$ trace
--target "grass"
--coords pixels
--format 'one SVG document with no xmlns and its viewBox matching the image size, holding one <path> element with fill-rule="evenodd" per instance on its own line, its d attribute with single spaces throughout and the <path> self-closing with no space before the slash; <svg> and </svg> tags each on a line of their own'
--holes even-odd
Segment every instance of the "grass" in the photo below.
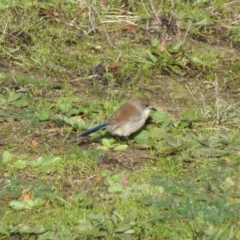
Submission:
<svg viewBox="0 0 240 240">
<path fill-rule="evenodd" d="M 161 1 L 100 1 L 96 3 L 89 1 L 13 1 L 5 0 L 0 5 L 0 49 L 0 169 L 1 173 L 0 184 L 0 239 L 184 239 L 240 239 L 239 216 L 239 109 L 238 84 L 239 68 L 239 7 L 236 2 L 214 1 Z M 129 142 L 117 139 L 103 131 L 94 133 L 87 139 L 76 139 L 76 134 L 90 127 L 104 122 L 124 101 L 133 96 L 144 96 L 150 99 L 157 107 L 145 127 L 131 137 Z"/>
</svg>

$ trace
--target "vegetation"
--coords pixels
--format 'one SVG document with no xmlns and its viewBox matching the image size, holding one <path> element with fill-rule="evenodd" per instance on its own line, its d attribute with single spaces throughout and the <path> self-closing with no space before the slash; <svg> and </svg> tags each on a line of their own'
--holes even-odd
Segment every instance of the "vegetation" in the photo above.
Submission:
<svg viewBox="0 0 240 240">
<path fill-rule="evenodd" d="M 166 1 L 104 0 L 99 1 L 81 0 L 49 0 L 45 1 L 31 0 L 2 0 L 0 4 L 0 157 L 0 239 L 153 239 L 240 239 L 240 229 L 239 148 L 240 144 L 239 123 L 239 86 L 240 6 L 237 1 L 213 0 Z M 104 131 L 97 132 L 86 138 L 77 139 L 76 135 L 87 128 L 103 123 L 124 101 L 134 96 L 146 96 L 157 106 L 157 111 L 152 113 L 145 127 L 130 137 L 129 141 L 115 138 Z"/>
</svg>

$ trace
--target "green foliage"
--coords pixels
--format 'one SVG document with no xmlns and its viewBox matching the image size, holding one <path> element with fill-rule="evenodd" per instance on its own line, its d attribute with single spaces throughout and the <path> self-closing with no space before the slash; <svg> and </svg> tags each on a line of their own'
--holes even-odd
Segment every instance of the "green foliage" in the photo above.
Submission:
<svg viewBox="0 0 240 240">
<path fill-rule="evenodd" d="M 41 156 L 41 158 L 40 156 L 37 160 L 31 161 L 27 161 L 26 163 L 30 166 L 34 167 L 38 167 L 42 172 L 49 173 L 51 172 L 51 168 L 55 165 L 57 164 L 62 160 L 61 157 L 54 157 L 50 159 L 43 159 L 45 158 Z"/>
<path fill-rule="evenodd" d="M 132 228 L 135 224 L 134 219 L 126 219 L 122 216 L 116 211 L 111 215 L 113 216 L 105 216 L 101 214 L 91 214 L 88 216 L 89 220 L 88 222 L 84 221 L 82 221 L 80 232 L 84 235 L 96 237 L 113 237 L 119 239 L 130 239 L 128 240 L 135 239 L 130 235 L 134 234 L 134 230 Z"/>
<path fill-rule="evenodd" d="M 109 139 L 103 138 L 102 141 L 102 145 L 104 146 L 100 146 L 99 149 L 104 150 L 110 150 L 119 151 L 123 151 L 127 149 L 128 145 L 124 144 L 120 144 L 120 145 L 115 143 L 114 139 Z"/>
<path fill-rule="evenodd" d="M 12 201 L 9 203 L 10 207 L 11 207 L 16 210 L 31 209 L 36 208 L 36 206 L 44 205 L 43 204 L 44 201 L 40 198 L 37 198 L 33 200 L 28 200 L 24 202 L 16 201 Z"/>
<path fill-rule="evenodd" d="M 224 172 L 223 168 L 211 172 L 213 176 L 209 176 L 208 180 L 208 184 L 201 181 L 190 181 L 187 179 L 183 181 L 168 179 L 153 178 L 153 182 L 159 186 L 162 186 L 165 194 L 160 198 L 150 194 L 140 201 L 144 204 L 153 207 L 160 214 L 150 217 L 149 221 L 163 221 L 182 218 L 187 219 L 192 222 L 195 219 L 200 222 L 202 221 L 207 223 L 216 224 L 221 224 L 228 221 L 228 220 L 232 222 L 238 221 L 239 217 L 239 205 L 237 202 L 229 203 L 225 194 L 229 197 L 235 197 L 234 191 L 233 189 L 229 192 L 230 188 L 236 187 L 234 181 L 226 176 L 225 172 L 220 179 L 215 177 L 217 173 Z M 205 172 L 199 172 L 196 176 L 197 178 L 201 178 L 205 176 Z M 217 195 L 221 190 L 222 196 Z M 225 185 L 226 181 L 231 184 Z"/>
<path fill-rule="evenodd" d="M 239 2 L 195 0 L 190 2 L 178 0 L 174 1 L 111 1 L 2 0 L 0 6 L 1 33 L 0 38 L 0 173 L 0 204 L 1 208 L 0 239 L 133 239 L 239 239 L 239 146 L 240 142 L 239 127 L 239 53 Z M 103 122 L 130 96 L 147 96 L 157 107 L 144 127 L 127 140 L 115 138 L 105 132 L 94 134 L 89 138 L 76 139 L 76 133 Z M 104 70 L 98 69 L 99 64 Z"/>
<path fill-rule="evenodd" d="M 13 158 L 11 153 L 7 151 L 4 151 L 2 155 L 2 159 L 1 163 L 4 164 L 6 164 L 12 161 L 12 157 Z"/>
</svg>

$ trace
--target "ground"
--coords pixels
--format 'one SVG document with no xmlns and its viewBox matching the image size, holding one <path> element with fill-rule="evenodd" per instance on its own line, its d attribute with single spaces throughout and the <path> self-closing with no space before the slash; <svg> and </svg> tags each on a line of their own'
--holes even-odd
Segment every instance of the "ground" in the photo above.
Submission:
<svg viewBox="0 0 240 240">
<path fill-rule="evenodd" d="M 0 67 L 0 214 L 2 219 L 0 225 L 0 239 L 240 239 L 239 207 L 239 146 L 240 142 L 239 125 L 239 87 L 240 5 L 235 1 L 155 1 L 115 0 L 97 1 L 62 1 L 58 0 L 40 1 L 34 0 L 15 1 L 5 0 L 0 5 L 1 38 Z M 116 138 L 104 131 L 99 131 L 86 138 L 76 138 L 77 134 L 95 125 L 104 123 L 111 114 L 128 99 L 135 96 L 145 96 L 157 107 L 157 112 L 152 112 L 144 127 L 127 139 Z"/>
</svg>

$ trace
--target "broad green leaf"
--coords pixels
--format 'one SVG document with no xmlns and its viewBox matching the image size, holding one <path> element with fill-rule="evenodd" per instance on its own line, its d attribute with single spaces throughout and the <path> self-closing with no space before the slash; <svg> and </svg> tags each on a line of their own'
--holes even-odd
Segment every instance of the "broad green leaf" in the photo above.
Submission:
<svg viewBox="0 0 240 240">
<path fill-rule="evenodd" d="M 56 232 L 55 231 L 47 230 L 49 231 L 44 230 L 47 231 L 42 234 L 39 234 L 37 238 L 39 240 L 46 240 L 55 239 L 56 237 Z"/>
<path fill-rule="evenodd" d="M 56 194 L 52 192 L 48 192 L 50 191 L 46 192 L 44 193 L 46 194 L 44 194 L 46 198 L 48 198 L 50 200 L 56 200 L 63 204 L 66 204 L 67 202 L 67 201 Z"/>
<path fill-rule="evenodd" d="M 113 234 L 114 230 L 114 226 L 112 221 L 109 219 L 107 219 L 105 223 L 107 231 L 109 234 Z"/>
<path fill-rule="evenodd" d="M 219 133 L 219 137 L 220 136 L 223 143 L 226 144 L 230 144 L 232 141 L 232 139 L 230 135 L 229 134 L 225 129 L 221 128 Z"/>
<path fill-rule="evenodd" d="M 109 170 L 104 169 L 104 170 L 101 171 L 101 176 L 104 177 L 110 177 L 111 174 Z"/>
<path fill-rule="evenodd" d="M 158 47 L 159 43 L 159 40 L 155 39 L 153 39 L 151 43 L 151 46 L 154 47 Z"/>
<path fill-rule="evenodd" d="M 104 222 L 105 218 L 105 216 L 101 214 L 98 214 L 90 213 L 88 216 L 91 221 L 95 221 L 94 220 L 98 222 L 99 223 L 100 223 Z"/>
<path fill-rule="evenodd" d="M 209 137 L 202 137 L 198 138 L 198 141 L 204 146 L 209 147 Z"/>
<path fill-rule="evenodd" d="M 171 116 L 167 113 L 165 113 L 162 109 L 158 108 L 157 111 L 152 113 L 151 115 L 153 119 L 153 120 L 155 123 L 159 123 L 162 124 L 163 128 L 164 127 L 168 126 L 171 121 Z"/>
<path fill-rule="evenodd" d="M 215 136 L 210 136 L 209 139 L 209 147 L 212 148 L 217 148 L 222 146 L 224 144 L 222 143 L 220 138 Z"/>
<path fill-rule="evenodd" d="M 136 238 L 135 237 L 128 234 L 123 234 L 125 233 L 120 234 L 122 233 L 119 233 L 115 234 L 116 238 L 122 240 L 135 240 Z"/>
<path fill-rule="evenodd" d="M 176 127 L 181 128 L 192 128 L 192 121 L 190 120 L 186 120 L 182 119 L 179 123 L 175 125 L 174 123 L 175 128 Z"/>
<path fill-rule="evenodd" d="M 124 232 L 130 229 L 132 226 L 131 224 L 122 224 L 118 226 L 115 230 L 115 232 Z"/>
<path fill-rule="evenodd" d="M 37 117 L 37 119 L 41 121 L 45 121 L 49 120 L 51 116 L 51 112 L 49 111 L 44 111 L 39 113 L 38 113 L 36 117 Z"/>
<path fill-rule="evenodd" d="M 110 149 L 112 146 L 111 142 L 107 139 L 105 138 L 102 139 L 102 143 L 106 148 Z"/>
<path fill-rule="evenodd" d="M 234 181 L 231 177 L 227 177 L 224 182 L 223 182 L 221 186 L 225 188 L 230 188 L 236 185 L 236 181 Z"/>
<path fill-rule="evenodd" d="M 49 164 L 54 165 L 62 160 L 62 158 L 60 157 L 54 157 L 53 159 L 49 160 Z"/>
<path fill-rule="evenodd" d="M 120 222 L 124 221 L 124 217 L 119 213 L 117 213 L 119 212 L 115 210 L 114 212 L 114 216 L 115 216 L 120 220 L 118 221 L 122 221 Z"/>
<path fill-rule="evenodd" d="M 86 233 L 85 234 L 93 236 L 99 238 L 103 237 L 107 237 L 107 232 L 105 231 L 99 231 L 95 229 L 91 229 L 93 230 L 90 230 Z"/>
<path fill-rule="evenodd" d="M 86 208 L 87 206 L 87 208 L 92 207 L 94 203 L 94 199 L 91 197 L 86 197 L 81 201 L 79 202 L 79 206 L 82 207 Z"/>
<path fill-rule="evenodd" d="M 39 167 L 39 168 L 42 172 L 46 173 L 50 173 L 51 171 L 51 166 L 47 164 L 45 164 Z"/>
<path fill-rule="evenodd" d="M 10 103 L 14 103 L 12 102 L 16 101 L 22 97 L 22 95 L 20 94 L 11 93 L 9 98 L 8 101 Z"/>
<path fill-rule="evenodd" d="M 227 156 L 235 153 L 234 151 L 226 150 L 221 150 L 209 148 L 199 148 L 194 151 L 194 153 L 196 153 L 202 156 L 207 157 L 216 157 Z"/>
<path fill-rule="evenodd" d="M 138 135 L 134 137 L 134 141 L 139 144 L 143 143 L 147 143 L 147 142 L 150 137 L 150 133 L 148 131 L 144 130 L 142 130 Z"/>
<path fill-rule="evenodd" d="M 199 113 L 196 111 L 192 109 L 187 109 L 183 114 L 182 120 L 183 119 L 185 120 L 196 121 L 200 119 Z"/>
<path fill-rule="evenodd" d="M 54 115 L 54 120 L 58 122 L 60 121 L 71 126 L 75 126 L 73 125 L 78 123 L 72 118 L 67 117 L 62 115 L 56 115 L 55 117 Z"/>
<path fill-rule="evenodd" d="M 117 151 L 125 151 L 128 147 L 128 145 L 119 145 L 115 147 L 114 150 Z"/>
<path fill-rule="evenodd" d="M 171 146 L 175 147 L 179 147 L 181 144 L 181 142 L 177 139 L 170 135 L 167 137 L 167 143 Z"/>
<path fill-rule="evenodd" d="M 115 184 L 109 187 L 108 190 L 109 193 L 119 193 L 123 191 L 124 190 L 124 186 L 123 188 L 122 184 L 116 183 Z"/>
<path fill-rule="evenodd" d="M 29 104 L 28 103 L 27 99 L 20 99 L 18 100 L 13 102 L 12 105 L 14 105 L 14 106 L 19 108 L 24 107 L 25 107 Z"/>
<path fill-rule="evenodd" d="M 9 227 L 7 225 L 3 225 L 3 224 L 4 223 L 0 224 L 0 234 L 3 235 L 8 235 L 9 233 Z"/>
<path fill-rule="evenodd" d="M 69 102 L 63 102 L 65 103 L 60 103 L 58 106 L 59 110 L 63 113 L 67 113 L 72 107 L 71 103 Z"/>
<path fill-rule="evenodd" d="M 6 151 L 5 152 L 4 150 L 3 154 L 2 158 L 3 156 L 2 163 L 5 164 L 12 161 L 12 154 L 10 152 Z"/>
<path fill-rule="evenodd" d="M 29 166 L 36 167 L 41 166 L 45 161 L 43 156 L 40 156 L 40 158 L 39 156 L 37 160 L 29 161 L 27 161 L 27 163 Z"/>
<path fill-rule="evenodd" d="M 12 200 L 14 201 L 12 201 L 9 203 L 10 207 L 11 207 L 17 210 L 20 210 L 25 208 L 26 203 L 25 203 L 18 201 Z"/>
<path fill-rule="evenodd" d="M 5 98 L 0 98 L 0 106 L 3 105 L 5 105 L 7 101 L 6 100 Z"/>
<path fill-rule="evenodd" d="M 134 234 L 136 232 L 132 229 L 130 229 L 124 232 L 126 234 Z"/>
<path fill-rule="evenodd" d="M 79 219 L 77 223 L 78 223 L 78 231 L 81 233 L 88 232 L 93 229 L 93 227 L 91 223 L 85 219 Z"/>
<path fill-rule="evenodd" d="M 39 165 L 43 164 L 45 162 L 45 158 L 43 156 L 39 156 L 41 157 L 38 157 L 37 161 L 36 161 L 38 164 Z"/>
<path fill-rule="evenodd" d="M 147 55 L 152 62 L 155 63 L 159 60 L 149 51 L 148 50 Z"/>
<path fill-rule="evenodd" d="M 202 19 L 201 21 L 195 23 L 194 25 L 197 26 L 205 26 L 210 24 L 214 21 L 213 20 L 209 18 L 204 18 L 206 19 Z"/>
<path fill-rule="evenodd" d="M 166 139 L 168 133 L 167 133 L 166 129 L 158 127 L 152 127 L 154 128 L 150 128 L 149 133 L 150 131 L 150 135 L 152 139 L 156 139 L 160 140 L 162 139 Z"/>
<path fill-rule="evenodd" d="M 86 198 L 86 193 L 85 192 L 81 192 L 77 194 L 72 200 L 72 202 L 73 202 L 77 203 L 82 201 L 84 198 L 85 196 Z"/>
<path fill-rule="evenodd" d="M 183 45 L 182 41 L 179 41 L 179 42 L 173 45 L 172 48 L 174 51 L 174 52 L 178 52 L 182 49 L 182 45 Z"/>
<path fill-rule="evenodd" d="M 44 201 L 44 200 L 40 198 L 35 198 L 37 199 L 31 200 L 31 199 L 27 201 L 23 202 L 17 201 L 11 201 L 9 204 L 11 207 L 17 210 L 27 209 L 31 209 L 39 205 L 42 205 Z"/>
<path fill-rule="evenodd" d="M 97 146 L 98 151 L 99 150 L 108 151 L 110 150 L 110 148 L 103 146 Z"/>
<path fill-rule="evenodd" d="M 23 169 L 27 167 L 27 163 L 24 161 L 16 161 L 18 162 L 14 162 L 13 165 L 15 168 L 19 169 Z"/>
</svg>

